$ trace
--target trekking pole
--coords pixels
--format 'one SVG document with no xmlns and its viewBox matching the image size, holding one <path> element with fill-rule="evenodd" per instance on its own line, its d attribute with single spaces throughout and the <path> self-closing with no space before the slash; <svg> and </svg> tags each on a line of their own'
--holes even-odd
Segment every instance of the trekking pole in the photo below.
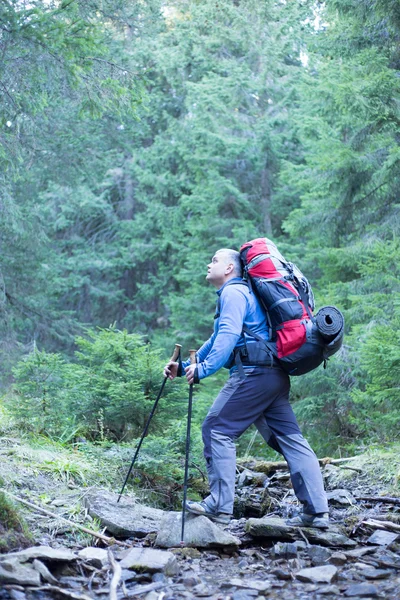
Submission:
<svg viewBox="0 0 400 600">
<path fill-rule="evenodd" d="M 190 384 L 189 391 L 188 413 L 187 422 L 187 433 L 186 438 L 185 459 L 184 483 L 183 496 L 182 521 L 181 540 L 180 544 L 183 545 L 184 543 L 185 514 L 186 506 L 187 488 L 190 445 L 191 421 L 192 410 L 193 388 L 193 384 Z M 196 364 L 196 350 L 189 350 L 190 360 L 190 364 Z"/>
<path fill-rule="evenodd" d="M 136 460 L 140 450 L 140 448 L 145 437 L 152 418 L 154 414 L 159 400 L 161 396 L 166 382 L 168 377 L 164 375 L 164 378 L 160 389 L 146 424 L 141 438 L 136 449 L 136 451 L 126 477 L 117 501 L 118 503 L 122 495 L 127 482 L 131 473 Z M 178 344 L 175 344 L 174 352 L 169 362 L 176 362 L 179 357 L 182 345 Z"/>
</svg>

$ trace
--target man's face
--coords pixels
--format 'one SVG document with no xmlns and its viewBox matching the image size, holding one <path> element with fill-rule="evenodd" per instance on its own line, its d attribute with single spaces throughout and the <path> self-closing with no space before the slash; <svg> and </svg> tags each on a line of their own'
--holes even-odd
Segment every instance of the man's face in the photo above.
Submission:
<svg viewBox="0 0 400 600">
<path fill-rule="evenodd" d="M 232 264 L 228 260 L 227 254 L 223 251 L 217 251 L 210 262 L 207 267 L 207 271 L 206 280 L 210 282 L 213 285 L 218 288 L 222 286 L 226 282 L 226 277 L 232 270 Z"/>
</svg>

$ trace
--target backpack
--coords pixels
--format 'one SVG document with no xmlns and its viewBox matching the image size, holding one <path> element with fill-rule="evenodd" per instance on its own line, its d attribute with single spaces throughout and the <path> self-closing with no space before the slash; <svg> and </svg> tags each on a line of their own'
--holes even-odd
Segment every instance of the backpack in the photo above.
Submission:
<svg viewBox="0 0 400 600">
<path fill-rule="evenodd" d="M 266 311 L 270 338 L 265 344 L 287 373 L 295 376 L 307 373 L 323 363 L 325 368 L 327 359 L 339 350 L 343 343 L 344 327 L 344 319 L 342 313 L 334 306 L 322 307 L 314 317 L 314 297 L 308 280 L 294 264 L 286 261 L 272 241 L 266 238 L 258 238 L 243 244 L 239 250 L 244 270 L 244 276 Z M 264 340 L 244 326 L 244 332 L 260 341 Z"/>
</svg>

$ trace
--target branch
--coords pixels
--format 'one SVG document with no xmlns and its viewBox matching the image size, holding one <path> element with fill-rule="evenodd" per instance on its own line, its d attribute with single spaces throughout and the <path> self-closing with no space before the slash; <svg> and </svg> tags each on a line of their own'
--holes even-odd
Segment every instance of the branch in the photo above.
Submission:
<svg viewBox="0 0 400 600">
<path fill-rule="evenodd" d="M 392 497 L 361 496 L 357 496 L 355 500 L 362 500 L 372 502 L 379 502 L 393 504 L 400 505 L 400 498 Z"/>
<path fill-rule="evenodd" d="M 277 470 L 288 469 L 288 465 L 286 461 L 279 461 L 275 462 L 271 461 L 260 461 L 252 460 L 248 461 L 242 460 L 238 466 L 240 468 L 248 468 L 260 472 L 267 474 Z M 318 459 L 320 466 L 322 467 L 328 464 L 332 464 L 334 465 L 349 461 L 356 460 L 358 456 L 353 457 L 334 459 L 327 457 Z M 352 468 L 358 471 L 359 469 Z"/>
<path fill-rule="evenodd" d="M 130 547 L 129 544 L 115 540 L 115 539 L 87 528 L 81 525 L 54 513 L 51 512 L 25 500 L 13 494 L 2 488 L 0 488 L 0 492 L 1 491 L 9 496 L 13 499 L 35 510 L 53 518 L 62 520 L 62 521 L 67 523 L 71 526 L 80 530 L 87 534 L 97 538 L 101 540 L 108 545 L 116 544 L 125 547 Z"/>
<path fill-rule="evenodd" d="M 134 72 L 111 61 L 104 59 L 103 59 L 96 57 L 86 57 L 80 56 L 81 60 L 87 61 L 87 60 L 99 62 L 102 62 L 119 70 L 120 70 L 125 73 L 129 73 L 129 74 L 137 77 L 143 75 L 140 73 Z"/>
<path fill-rule="evenodd" d="M 386 522 L 380 521 L 372 519 L 368 519 L 361 522 L 362 525 L 366 525 L 374 529 L 381 529 L 398 533 L 400 533 L 400 525 L 388 521 Z"/>
<path fill-rule="evenodd" d="M 122 574 L 122 569 L 120 565 L 116 560 L 110 548 L 108 548 L 108 558 L 113 570 L 113 576 L 110 585 L 110 600 L 117 600 L 117 590 Z"/>
</svg>

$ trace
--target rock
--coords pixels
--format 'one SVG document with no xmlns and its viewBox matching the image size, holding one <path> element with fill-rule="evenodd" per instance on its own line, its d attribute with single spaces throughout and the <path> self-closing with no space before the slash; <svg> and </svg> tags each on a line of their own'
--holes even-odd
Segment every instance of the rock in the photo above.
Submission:
<svg viewBox="0 0 400 600">
<path fill-rule="evenodd" d="M 9 589 L 8 592 L 12 600 L 26 600 L 26 596 L 24 592 L 16 589 Z"/>
<path fill-rule="evenodd" d="M 78 552 L 78 557 L 89 563 L 95 567 L 100 569 L 104 566 L 109 563 L 107 550 L 99 548 L 91 547 L 87 547 Z"/>
<path fill-rule="evenodd" d="M 371 554 L 376 552 L 376 548 L 360 547 L 353 550 L 345 551 L 344 554 L 349 558 L 359 558 L 367 554 Z"/>
<path fill-rule="evenodd" d="M 234 600 L 253 600 L 258 598 L 258 592 L 255 590 L 248 589 L 244 590 L 245 589 L 240 589 L 235 591 L 229 596 Z"/>
<path fill-rule="evenodd" d="M 320 566 L 326 564 L 332 555 L 332 551 L 324 547 L 316 545 L 312 545 L 308 547 L 307 552 L 313 566 Z"/>
<path fill-rule="evenodd" d="M 392 573 L 391 571 L 382 569 L 377 569 L 368 567 L 368 568 L 363 571 L 363 575 L 368 579 L 385 579 L 391 577 Z"/>
<path fill-rule="evenodd" d="M 399 534 L 383 530 L 377 530 L 368 538 L 367 543 L 377 545 L 388 545 L 394 542 L 399 536 Z"/>
<path fill-rule="evenodd" d="M 303 569 L 296 574 L 296 578 L 302 581 L 310 583 L 330 583 L 336 578 L 337 574 L 337 568 L 332 565 L 326 565 L 324 566 L 320 566 Z"/>
<path fill-rule="evenodd" d="M 171 576 L 177 574 L 179 567 L 175 556 L 171 552 L 145 548 L 132 548 L 120 563 L 122 568 L 131 569 L 135 570 L 137 572 L 150 572 L 162 571 L 167 575 Z"/>
<path fill-rule="evenodd" d="M 16 559 L 20 562 L 26 562 L 32 559 L 37 559 L 55 561 L 73 561 L 77 559 L 76 554 L 70 550 L 66 549 L 54 549 L 48 546 L 39 546 L 35 547 L 32 547 L 16 552 L 0 555 L 0 566 L 3 561 L 9 559 Z"/>
<path fill-rule="evenodd" d="M 331 556 L 329 560 L 330 563 L 335 565 L 337 566 L 341 566 L 345 564 L 348 560 L 348 559 L 345 553 L 339 552 L 334 552 Z"/>
<path fill-rule="evenodd" d="M 102 490 L 94 490 L 85 497 L 84 502 L 91 516 L 99 519 L 109 532 L 118 537 L 144 537 L 148 534 L 159 530 L 164 511 L 139 504 L 131 498 L 126 497 L 122 497 L 119 503 L 117 503 L 118 495 Z"/>
<path fill-rule="evenodd" d="M 246 469 L 239 475 L 238 482 L 238 488 L 242 488 L 243 486 L 251 484 L 258 486 L 265 487 L 269 484 L 269 479 L 267 475 L 263 473 L 256 472 Z"/>
<path fill-rule="evenodd" d="M 240 540 L 224 530 L 206 517 L 202 516 L 196 516 L 188 514 L 185 520 L 185 524 L 184 541 L 186 545 L 200 548 L 221 547 L 232 546 L 236 547 L 240 545 Z M 164 548 L 172 548 L 180 545 L 182 520 L 182 514 L 177 512 L 166 513 L 160 525 L 160 529 L 155 541 L 156 546 Z"/>
<path fill-rule="evenodd" d="M 341 592 L 339 588 L 335 585 L 330 585 L 319 588 L 318 593 L 322 595 L 341 595 Z"/>
<path fill-rule="evenodd" d="M 297 538 L 301 538 L 297 528 L 287 525 L 284 519 L 272 517 L 265 517 L 260 519 L 252 518 L 247 521 L 245 528 L 246 532 L 255 537 L 261 537 L 269 539 L 279 539 L 293 541 Z M 352 547 L 356 546 L 356 542 L 344 535 L 333 526 L 328 530 L 321 530 L 314 528 L 302 528 L 302 530 L 309 541 L 327 546 L 338 547 Z"/>
<path fill-rule="evenodd" d="M 201 583 L 192 588 L 192 593 L 195 595 L 199 597 L 207 597 L 212 595 L 213 594 L 213 590 L 209 588 L 209 586 L 203 583 Z"/>
<path fill-rule="evenodd" d="M 292 576 L 290 572 L 280 568 L 276 568 L 271 571 L 271 574 L 274 575 L 280 580 L 291 580 L 292 578 Z"/>
<path fill-rule="evenodd" d="M 335 505 L 343 505 L 341 506 L 356 505 L 356 500 L 348 490 L 344 489 L 337 489 L 326 493 L 327 497 L 329 503 Z"/>
<path fill-rule="evenodd" d="M 196 548 L 188 547 L 185 547 L 181 548 L 177 548 L 171 549 L 171 550 L 174 554 L 193 559 L 200 558 L 202 557 L 202 553 L 198 550 Z"/>
<path fill-rule="evenodd" d="M 44 563 L 37 559 L 34 559 L 32 566 L 41 576 L 43 580 L 49 582 L 47 583 L 56 584 L 58 583 L 58 581 L 52 574 Z"/>
<path fill-rule="evenodd" d="M 349 586 L 343 594 L 347 597 L 373 597 L 378 596 L 378 592 L 377 588 L 373 585 L 368 583 L 361 583 L 360 584 L 356 584 Z"/>
<path fill-rule="evenodd" d="M 260 592 L 264 592 L 272 587 L 269 581 L 264 581 L 255 579 L 249 580 L 242 579 L 238 578 L 234 578 L 228 582 L 229 585 L 241 588 L 255 590 Z"/>
<path fill-rule="evenodd" d="M 0 564 L 0 583 L 3 583 L 36 586 L 40 586 L 40 575 L 38 571 L 29 566 L 21 564 L 16 560 L 11 561 L 11 560 L 6 561 L 2 560 Z"/>
<path fill-rule="evenodd" d="M 298 549 L 296 545 L 297 544 L 284 542 L 280 542 L 275 544 L 271 550 L 271 558 L 274 560 L 283 558 L 284 559 L 296 558 L 298 553 Z"/>
</svg>

